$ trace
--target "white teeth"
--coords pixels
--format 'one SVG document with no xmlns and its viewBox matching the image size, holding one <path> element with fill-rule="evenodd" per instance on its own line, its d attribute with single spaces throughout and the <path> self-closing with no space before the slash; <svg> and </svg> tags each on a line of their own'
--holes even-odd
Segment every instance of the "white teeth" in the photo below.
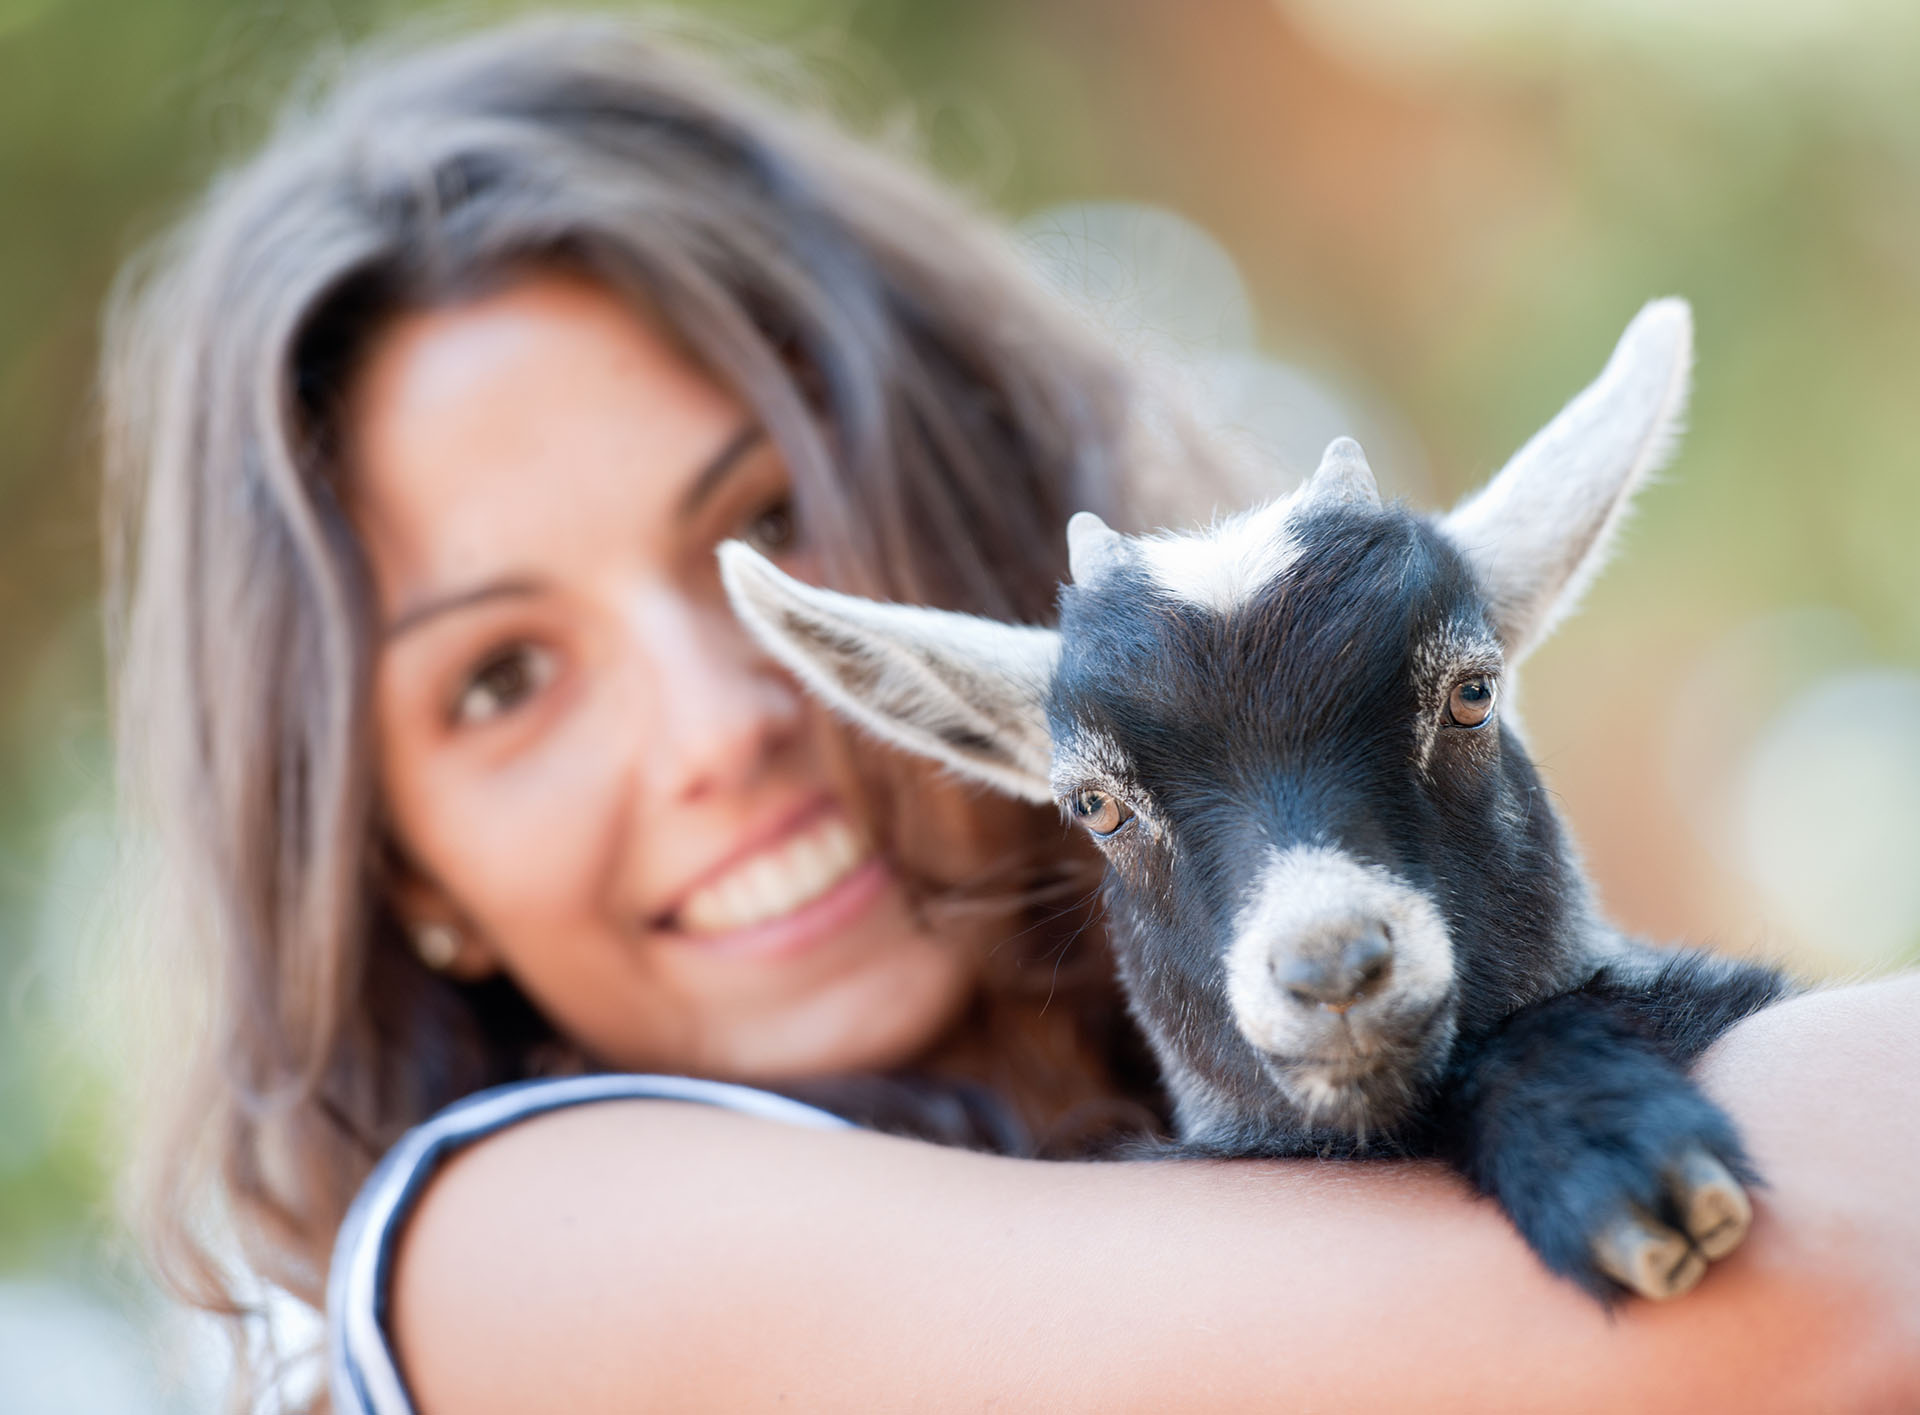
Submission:
<svg viewBox="0 0 1920 1415">
<path fill-rule="evenodd" d="M 679 911 L 678 922 L 687 933 L 702 934 L 725 933 L 785 915 L 825 893 L 866 860 L 870 852 L 846 820 L 834 816 L 751 857 L 693 893 Z"/>
</svg>

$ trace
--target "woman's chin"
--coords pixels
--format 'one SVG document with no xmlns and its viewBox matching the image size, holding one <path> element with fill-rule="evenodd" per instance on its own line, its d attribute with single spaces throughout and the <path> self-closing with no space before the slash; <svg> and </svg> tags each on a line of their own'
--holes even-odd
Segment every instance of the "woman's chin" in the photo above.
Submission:
<svg viewBox="0 0 1920 1415">
<path fill-rule="evenodd" d="M 812 952 L 818 968 L 776 967 L 765 973 L 754 1008 L 732 1012 L 707 1033 L 708 1055 L 696 1070 L 737 1080 L 767 1083 L 842 1073 L 886 1071 L 904 1065 L 925 1051 L 962 1011 L 976 984 L 975 952 L 951 940 L 934 939 L 913 926 L 902 891 L 890 881 L 859 924 Z"/>
</svg>

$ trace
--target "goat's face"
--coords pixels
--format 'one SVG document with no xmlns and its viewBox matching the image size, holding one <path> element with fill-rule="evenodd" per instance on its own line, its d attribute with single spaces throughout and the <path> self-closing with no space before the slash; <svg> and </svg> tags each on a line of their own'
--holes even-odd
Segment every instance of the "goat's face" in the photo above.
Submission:
<svg viewBox="0 0 1920 1415">
<path fill-rule="evenodd" d="M 1584 890 L 1503 703 L 1508 670 L 1566 609 L 1596 568 L 1630 493 L 1669 445 L 1684 399 L 1692 330 L 1684 304 L 1661 301 L 1636 318 L 1600 379 L 1536 436 L 1480 494 L 1436 521 L 1382 506 L 1358 446 L 1338 440 L 1313 478 L 1293 496 L 1188 536 L 1123 537 L 1084 512 L 1068 527 L 1075 582 L 1063 592 L 1059 630 L 1000 625 L 953 613 L 865 601 L 795 583 L 742 546 L 722 547 L 722 567 L 737 610 L 770 650 L 822 696 L 883 737 L 1005 791 L 1062 804 L 1106 852 L 1116 946 L 1131 999 L 1164 1064 L 1184 1137 L 1250 1149 L 1267 1126 L 1308 1120 L 1344 1134 L 1392 1126 L 1417 1100 L 1454 1041 L 1568 981 L 1585 948 Z"/>
<path fill-rule="evenodd" d="M 1061 599 L 1061 651 L 1049 698 L 1052 793 L 1096 838 L 1109 863 L 1108 903 L 1128 990 L 1166 1065 L 1185 1136 L 1244 1143 L 1271 1119 L 1292 1113 L 1344 1132 L 1378 1131 L 1398 1120 L 1444 1061 L 1458 1027 L 1477 1028 L 1563 979 L 1572 965 L 1580 887 L 1524 752 L 1502 713 L 1505 648 L 1468 563 L 1435 527 L 1365 498 L 1305 494 L 1193 537 L 1110 541 Z"/>
</svg>

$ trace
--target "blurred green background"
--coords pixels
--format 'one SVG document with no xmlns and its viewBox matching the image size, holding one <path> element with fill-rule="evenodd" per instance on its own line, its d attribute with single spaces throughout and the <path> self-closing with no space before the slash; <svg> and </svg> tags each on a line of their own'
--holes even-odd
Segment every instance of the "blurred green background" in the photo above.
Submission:
<svg viewBox="0 0 1920 1415">
<path fill-rule="evenodd" d="M 1527 676 L 1529 733 L 1616 914 L 1638 929 L 1785 957 L 1810 976 L 1845 976 L 1914 962 L 1920 925 L 1920 6 L 1893 0 L 737 0 L 679 7 L 794 52 L 855 124 L 878 129 L 907 116 L 935 167 L 1028 231 L 1037 257 L 1113 319 L 1179 327 L 1145 354 L 1183 347 L 1218 415 L 1286 462 L 1325 432 L 1362 428 L 1384 482 L 1418 499 L 1451 499 L 1483 477 L 1598 369 L 1620 328 L 1648 296 L 1687 294 L 1700 324 L 1692 432 L 1666 481 L 1647 495 L 1611 573 Z M 311 67 L 423 8 L 371 0 L 0 0 L 0 1409 L 125 1411 L 199 1408 L 212 1359 L 146 1293 L 109 1217 L 116 1038 L 97 1018 L 111 831 L 99 632 L 93 383 L 101 302 L 118 266 L 221 167 L 241 158 Z"/>
</svg>

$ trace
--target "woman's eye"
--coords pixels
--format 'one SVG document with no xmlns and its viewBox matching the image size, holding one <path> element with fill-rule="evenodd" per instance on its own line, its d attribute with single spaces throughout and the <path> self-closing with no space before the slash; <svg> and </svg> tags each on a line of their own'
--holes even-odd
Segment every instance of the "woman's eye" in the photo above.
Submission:
<svg viewBox="0 0 1920 1415">
<path fill-rule="evenodd" d="M 1069 802 L 1071 813 L 1095 836 L 1104 838 L 1113 835 L 1133 818 L 1134 812 L 1116 797 L 1098 790 L 1084 789 L 1074 793 Z"/>
<path fill-rule="evenodd" d="M 1447 717 L 1450 725 L 1470 729 L 1483 727 L 1492 720 L 1497 696 L 1497 683 L 1490 677 L 1477 675 L 1462 680 L 1453 687 L 1447 705 Z"/>
<path fill-rule="evenodd" d="M 556 667 L 555 657 L 549 650 L 530 644 L 519 644 L 489 657 L 469 677 L 457 697 L 451 715 L 457 725 L 474 725 L 488 721 L 514 709 L 532 697 L 553 678 Z"/>
<path fill-rule="evenodd" d="M 791 498 L 784 495 L 756 513 L 741 529 L 741 538 L 763 555 L 774 556 L 791 549 L 797 538 L 796 518 Z"/>
</svg>

